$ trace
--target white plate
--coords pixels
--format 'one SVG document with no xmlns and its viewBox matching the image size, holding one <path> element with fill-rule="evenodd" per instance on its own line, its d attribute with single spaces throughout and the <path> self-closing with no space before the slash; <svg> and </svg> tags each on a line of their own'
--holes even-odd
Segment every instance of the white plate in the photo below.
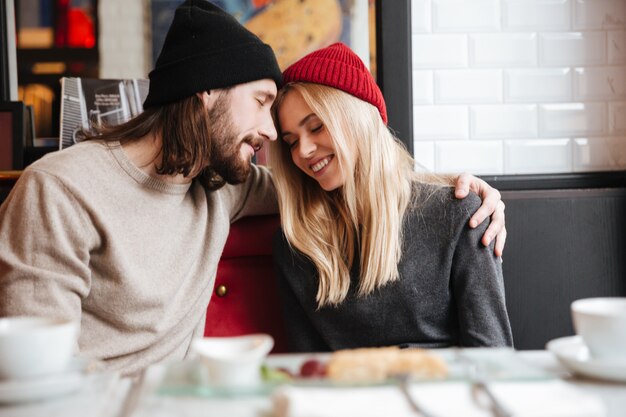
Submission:
<svg viewBox="0 0 626 417">
<path fill-rule="evenodd" d="M 84 358 L 74 357 L 65 372 L 32 378 L 13 380 L 0 380 L 0 404 L 15 404 L 27 402 L 38 401 L 69 394 L 79 389 L 90 371 L 95 369 L 94 363 Z"/>
<path fill-rule="evenodd" d="M 547 350 L 553 353 L 566 368 L 575 373 L 586 376 L 600 379 L 621 382 L 626 382 L 626 361 L 620 362 L 601 360 L 592 358 L 587 347 L 580 336 L 571 336 L 551 340 L 546 346 Z"/>
</svg>

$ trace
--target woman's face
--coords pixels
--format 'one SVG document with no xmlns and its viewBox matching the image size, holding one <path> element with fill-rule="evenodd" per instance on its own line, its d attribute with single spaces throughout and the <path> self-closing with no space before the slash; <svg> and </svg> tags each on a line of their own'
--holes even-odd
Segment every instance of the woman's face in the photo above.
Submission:
<svg viewBox="0 0 626 417">
<path fill-rule="evenodd" d="M 291 90 L 286 94 L 279 108 L 278 117 L 282 133 L 282 139 L 289 146 L 293 162 L 299 169 L 318 182 L 321 188 L 327 191 L 334 190 L 344 185 L 345 181 L 344 175 L 340 168 L 331 137 L 326 127 L 318 117 L 310 108 L 297 90 Z"/>
</svg>

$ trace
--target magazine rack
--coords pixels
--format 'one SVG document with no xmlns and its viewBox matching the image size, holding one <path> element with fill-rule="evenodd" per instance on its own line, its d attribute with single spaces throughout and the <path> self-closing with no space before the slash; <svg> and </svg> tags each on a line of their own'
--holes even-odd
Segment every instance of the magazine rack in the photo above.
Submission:
<svg viewBox="0 0 626 417">
<path fill-rule="evenodd" d="M 104 126 L 114 126 L 125 122 L 141 113 L 143 109 L 143 102 L 148 94 L 149 81 L 145 79 L 99 79 L 63 77 L 61 81 L 61 98 L 60 137 L 59 146 L 61 150 L 83 140 L 83 132 L 92 132 L 96 128 Z"/>
</svg>

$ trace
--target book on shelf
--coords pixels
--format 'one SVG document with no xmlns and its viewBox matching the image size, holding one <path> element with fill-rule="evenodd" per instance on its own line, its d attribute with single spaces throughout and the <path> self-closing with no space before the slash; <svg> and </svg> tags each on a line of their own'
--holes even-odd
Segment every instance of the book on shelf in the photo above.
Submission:
<svg viewBox="0 0 626 417">
<path fill-rule="evenodd" d="M 81 141 L 85 138 L 85 133 L 93 133 L 102 126 L 113 126 L 123 123 L 143 112 L 143 103 L 148 93 L 149 85 L 149 79 L 96 79 L 69 77 L 62 77 L 61 84 L 60 134 L 59 148 L 63 149 Z"/>
</svg>

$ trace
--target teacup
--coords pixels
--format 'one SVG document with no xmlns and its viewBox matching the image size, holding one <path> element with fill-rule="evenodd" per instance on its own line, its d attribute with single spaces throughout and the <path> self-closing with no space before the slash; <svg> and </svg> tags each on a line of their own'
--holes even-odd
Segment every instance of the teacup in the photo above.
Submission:
<svg viewBox="0 0 626 417">
<path fill-rule="evenodd" d="M 266 334 L 253 334 L 244 336 L 228 337 L 208 337 L 196 339 L 192 344 L 192 348 L 200 357 L 207 370 L 212 384 L 223 387 L 247 387 L 258 385 L 261 381 L 260 367 L 264 359 L 270 352 L 274 344 L 273 338 Z"/>
<path fill-rule="evenodd" d="M 10 317 L 0 319 L 0 379 L 18 379 L 35 377 L 65 371 L 76 347 L 76 341 L 78 329 L 76 323 L 68 320 L 38 317 Z"/>
<path fill-rule="evenodd" d="M 602 297 L 577 300 L 572 303 L 571 309 L 575 331 L 580 335 L 589 349 L 591 356 L 596 359 L 626 362 L 626 298 L 618 297 Z"/>
</svg>

